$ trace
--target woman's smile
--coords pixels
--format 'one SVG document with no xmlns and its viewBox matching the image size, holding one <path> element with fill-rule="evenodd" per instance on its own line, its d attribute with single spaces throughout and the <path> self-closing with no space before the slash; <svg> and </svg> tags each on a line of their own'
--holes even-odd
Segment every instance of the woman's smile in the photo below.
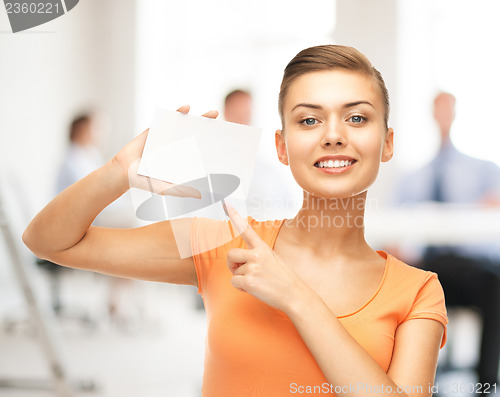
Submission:
<svg viewBox="0 0 500 397">
<path fill-rule="evenodd" d="M 325 156 L 320 159 L 314 163 L 314 167 L 318 168 L 322 172 L 329 174 L 340 174 L 346 172 L 352 168 L 357 161 L 357 160 L 347 156 Z"/>
</svg>

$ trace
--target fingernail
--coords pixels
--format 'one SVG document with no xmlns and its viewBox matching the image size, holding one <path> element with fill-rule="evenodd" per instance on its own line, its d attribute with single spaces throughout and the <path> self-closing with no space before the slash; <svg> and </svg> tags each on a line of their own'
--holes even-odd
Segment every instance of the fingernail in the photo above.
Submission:
<svg viewBox="0 0 500 397">
<path fill-rule="evenodd" d="M 201 199 L 202 197 L 201 193 L 196 189 L 192 188 L 192 193 L 191 191 L 190 197 L 198 199 Z"/>
</svg>

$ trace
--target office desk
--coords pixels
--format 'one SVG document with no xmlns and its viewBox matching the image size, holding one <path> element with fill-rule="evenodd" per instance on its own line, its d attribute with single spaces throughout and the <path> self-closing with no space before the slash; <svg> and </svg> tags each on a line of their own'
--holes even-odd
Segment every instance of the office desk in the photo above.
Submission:
<svg viewBox="0 0 500 397">
<path fill-rule="evenodd" d="M 494 244 L 500 244 L 500 208 L 478 208 L 478 206 L 430 203 L 411 207 L 399 208 L 367 209 L 365 220 L 367 240 L 374 246 L 388 246 L 406 244 L 427 245 L 431 244 L 438 245 L 455 244 L 490 241 Z"/>
</svg>

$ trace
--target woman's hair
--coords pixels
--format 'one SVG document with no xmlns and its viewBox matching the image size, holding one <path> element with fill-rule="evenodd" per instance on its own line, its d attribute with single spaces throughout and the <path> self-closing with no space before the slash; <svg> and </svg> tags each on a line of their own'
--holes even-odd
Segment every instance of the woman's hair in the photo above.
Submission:
<svg viewBox="0 0 500 397">
<path fill-rule="evenodd" d="M 279 112 L 284 130 L 284 122 L 283 109 L 286 96 L 289 88 L 293 81 L 304 74 L 317 71 L 326 71 L 334 69 L 343 69 L 362 73 L 373 78 L 376 82 L 382 95 L 385 108 L 384 118 L 386 130 L 388 126 L 389 106 L 389 99 L 388 92 L 383 79 L 379 71 L 373 67 L 369 60 L 360 52 L 353 47 L 338 45 L 322 45 L 305 49 L 298 53 L 289 63 L 285 69 L 279 95 Z"/>
</svg>

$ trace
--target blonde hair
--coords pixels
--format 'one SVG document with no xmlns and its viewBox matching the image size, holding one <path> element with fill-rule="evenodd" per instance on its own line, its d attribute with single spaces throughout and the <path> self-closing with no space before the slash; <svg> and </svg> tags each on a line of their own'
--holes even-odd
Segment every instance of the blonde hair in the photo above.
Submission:
<svg viewBox="0 0 500 397">
<path fill-rule="evenodd" d="M 335 69 L 343 69 L 362 73 L 373 78 L 379 87 L 382 96 L 385 109 L 384 115 L 385 127 L 388 128 L 389 109 L 390 109 L 388 92 L 384 81 L 379 71 L 373 67 L 369 60 L 360 52 L 353 47 L 338 45 L 322 45 L 305 49 L 298 53 L 289 63 L 285 69 L 280 89 L 278 106 L 283 128 L 284 130 L 284 122 L 283 109 L 286 96 L 289 88 L 295 79 L 307 73 L 318 71 L 325 71 Z"/>
</svg>

